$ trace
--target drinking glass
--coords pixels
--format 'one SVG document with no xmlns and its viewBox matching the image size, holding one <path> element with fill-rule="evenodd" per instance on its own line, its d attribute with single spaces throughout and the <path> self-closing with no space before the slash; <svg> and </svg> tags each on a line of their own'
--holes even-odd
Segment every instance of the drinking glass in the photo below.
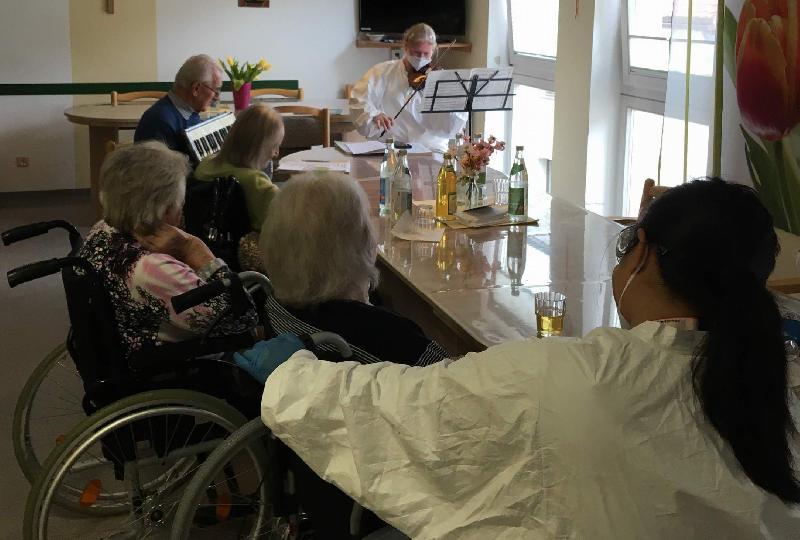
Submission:
<svg viewBox="0 0 800 540">
<path fill-rule="evenodd" d="M 431 230 L 436 228 L 435 213 L 432 205 L 426 204 L 416 204 L 412 206 L 412 214 L 414 226 L 417 230 L 425 230 L 423 231 Z"/>
<path fill-rule="evenodd" d="M 508 200 L 509 178 L 496 178 L 492 181 L 494 185 L 495 199 L 494 205 L 508 205 Z"/>
<path fill-rule="evenodd" d="M 541 338 L 545 337 L 558 336 L 562 335 L 566 303 L 566 298 L 564 294 L 556 292 L 542 292 L 534 294 L 536 321 L 537 319 L 537 337 Z"/>
</svg>

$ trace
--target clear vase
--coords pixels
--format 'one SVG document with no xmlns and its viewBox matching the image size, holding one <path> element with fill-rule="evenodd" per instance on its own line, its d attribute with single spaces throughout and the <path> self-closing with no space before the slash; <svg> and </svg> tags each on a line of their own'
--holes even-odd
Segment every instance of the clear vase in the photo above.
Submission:
<svg viewBox="0 0 800 540">
<path fill-rule="evenodd" d="M 480 182 L 480 176 L 477 171 L 471 174 L 462 176 L 459 180 L 458 185 L 457 197 L 459 210 L 467 210 L 487 205 L 487 192 L 485 184 Z"/>
</svg>

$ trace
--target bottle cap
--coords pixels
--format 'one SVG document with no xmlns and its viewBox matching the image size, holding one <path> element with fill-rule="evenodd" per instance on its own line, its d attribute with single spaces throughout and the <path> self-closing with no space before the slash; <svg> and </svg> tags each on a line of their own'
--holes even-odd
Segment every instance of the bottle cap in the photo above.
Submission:
<svg viewBox="0 0 800 540">
<path fill-rule="evenodd" d="M 447 152 L 443 154 L 444 159 L 452 159 L 453 156 L 452 155 L 450 152 Z"/>
<path fill-rule="evenodd" d="M 524 150 L 524 146 L 520 145 L 519 145 L 517 146 L 516 147 L 516 151 L 522 151 Z"/>
<path fill-rule="evenodd" d="M 394 144 L 394 138 L 387 138 L 386 141 L 386 143 L 390 144 Z"/>
<path fill-rule="evenodd" d="M 403 149 L 399 150 L 399 156 L 403 156 L 407 155 L 407 151 L 406 149 Z"/>
</svg>

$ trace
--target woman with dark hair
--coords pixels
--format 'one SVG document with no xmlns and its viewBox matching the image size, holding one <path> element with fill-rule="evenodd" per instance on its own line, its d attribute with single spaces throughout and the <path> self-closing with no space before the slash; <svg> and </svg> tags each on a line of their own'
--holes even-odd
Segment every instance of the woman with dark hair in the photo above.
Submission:
<svg viewBox="0 0 800 540">
<path fill-rule="evenodd" d="M 618 246 L 619 263 L 613 273 L 613 291 L 622 319 L 633 329 L 600 328 L 583 338 L 539 339 L 501 345 L 457 360 L 417 369 L 387 363 L 366 366 L 318 361 L 307 351 L 299 351 L 267 378 L 262 404 L 262 420 L 317 472 L 404 533 L 415 538 L 729 538 L 796 537 L 800 526 L 792 520 L 789 506 L 800 502 L 800 487 L 794 468 L 793 439 L 795 432 L 788 405 L 787 368 L 777 307 L 765 287 L 778 248 L 771 218 L 751 188 L 712 179 L 675 187 L 654 202 L 638 224 L 622 233 Z"/>
</svg>

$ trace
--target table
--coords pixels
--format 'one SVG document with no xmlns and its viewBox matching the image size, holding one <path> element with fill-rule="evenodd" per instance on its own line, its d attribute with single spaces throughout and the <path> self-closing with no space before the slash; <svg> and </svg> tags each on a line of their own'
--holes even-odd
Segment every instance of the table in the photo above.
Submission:
<svg viewBox="0 0 800 540">
<path fill-rule="evenodd" d="M 152 105 L 153 101 L 142 100 L 113 106 L 109 103 L 77 106 L 66 109 L 64 113 L 69 122 L 89 126 L 90 168 L 91 204 L 93 218 L 99 219 L 101 212 L 99 201 L 99 173 L 110 141 L 119 142 L 119 129 L 135 129 L 143 113 Z M 331 109 L 331 133 L 341 133 L 355 129 L 350 121 L 348 100 L 343 99 L 329 100 L 306 100 L 300 101 L 288 100 L 272 101 L 268 99 L 253 99 L 254 103 L 264 101 L 274 106 L 281 105 L 299 105 Z"/>
<path fill-rule="evenodd" d="M 441 243 L 429 243 L 400 240 L 391 235 L 388 219 L 377 215 L 380 157 L 350 157 L 332 148 L 307 151 L 287 156 L 284 160 L 318 159 L 351 162 L 351 174 L 364 188 L 368 195 L 379 236 L 378 264 L 381 271 L 379 293 L 388 307 L 412 319 L 454 354 L 480 350 L 499 343 L 533 337 L 536 333 L 533 299 L 534 292 L 551 290 L 566 293 L 567 301 L 564 335 L 582 336 L 596 327 L 617 325 L 616 308 L 611 289 L 611 272 L 616 263 L 614 246 L 621 226 L 603 217 L 546 194 L 529 193 L 529 215 L 539 219 L 538 225 L 455 230 L 447 228 Z M 433 181 L 441 163 L 441 156 L 434 154 L 429 156 L 410 156 L 409 163 L 413 180 L 412 193 L 415 200 L 433 199 Z"/>
</svg>

